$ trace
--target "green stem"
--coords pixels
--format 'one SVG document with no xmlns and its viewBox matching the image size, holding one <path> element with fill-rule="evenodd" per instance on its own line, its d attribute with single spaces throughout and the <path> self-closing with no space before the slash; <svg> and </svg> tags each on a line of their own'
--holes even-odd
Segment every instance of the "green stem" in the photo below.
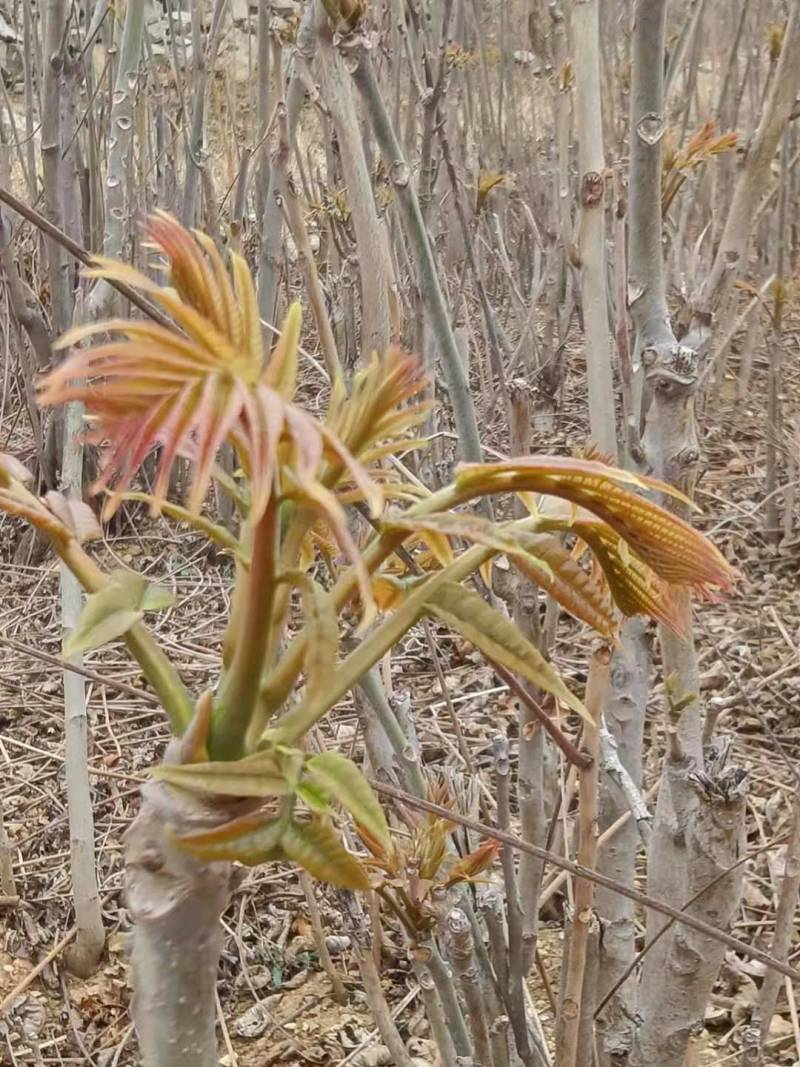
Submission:
<svg viewBox="0 0 800 1067">
<path fill-rule="evenodd" d="M 155 692 L 168 719 L 173 736 L 181 736 L 191 720 L 194 712 L 194 706 L 192 698 L 173 665 L 142 623 L 136 623 L 124 636 L 126 646 Z M 51 543 L 62 560 L 88 593 L 97 592 L 107 584 L 108 578 L 82 548 L 74 538 L 64 542 L 50 536 Z"/>
<path fill-rule="evenodd" d="M 233 759 L 241 756 L 248 728 L 258 701 L 262 672 L 268 660 L 276 589 L 276 566 L 279 550 L 279 514 L 277 501 L 274 493 L 263 515 L 254 527 L 250 573 L 241 572 L 239 580 L 245 583 L 245 594 L 240 625 L 234 637 L 234 649 L 230 669 L 223 682 L 214 716 L 210 748 L 216 759 Z"/>
<path fill-rule="evenodd" d="M 126 646 L 154 691 L 169 721 L 172 734 L 178 738 L 182 735 L 192 718 L 194 711 L 192 698 L 169 659 L 142 623 L 136 623 L 123 635 Z M 88 593 L 93 593 L 103 588 L 108 581 L 107 577 L 77 545 L 73 543 L 62 550 L 57 547 L 58 554 Z"/>
<path fill-rule="evenodd" d="M 407 631 L 424 613 L 426 603 L 443 582 L 459 582 L 478 569 L 484 561 L 496 554 L 496 549 L 475 545 L 447 567 L 433 575 L 410 595 L 396 611 L 391 615 L 340 664 L 324 693 L 304 700 L 280 719 L 274 728 L 264 735 L 265 739 L 277 744 L 292 745 L 326 714 Z"/>
<path fill-rule="evenodd" d="M 194 716 L 194 702 L 188 690 L 180 678 L 177 671 L 161 648 L 155 641 L 142 623 L 137 623 L 125 634 L 124 639 L 128 650 L 137 663 L 156 694 L 169 721 L 171 733 L 177 737 L 182 736 Z"/>
<path fill-rule="evenodd" d="M 272 712 L 279 708 L 288 697 L 303 666 L 307 639 L 305 633 L 300 633 L 284 652 L 279 663 L 262 683 L 260 695 L 266 722 Z M 363 559 L 368 573 L 373 574 L 396 548 L 413 535 L 409 530 L 393 530 L 381 534 L 364 550 Z M 451 485 L 424 499 L 406 512 L 406 516 L 416 516 L 448 510 L 461 501 L 462 492 Z M 337 613 L 350 601 L 357 591 L 357 578 L 353 568 L 349 568 L 340 577 L 331 590 L 334 607 Z"/>
</svg>

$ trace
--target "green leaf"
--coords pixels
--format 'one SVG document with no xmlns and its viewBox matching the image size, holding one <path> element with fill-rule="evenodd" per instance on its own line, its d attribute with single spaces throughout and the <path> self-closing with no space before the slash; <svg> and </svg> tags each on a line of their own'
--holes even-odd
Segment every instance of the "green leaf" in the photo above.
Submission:
<svg viewBox="0 0 800 1067">
<path fill-rule="evenodd" d="M 320 814 L 325 814 L 329 813 L 330 809 L 329 799 L 325 791 L 310 781 L 306 780 L 299 783 L 296 789 L 297 796 L 301 798 L 313 812 Z"/>
<path fill-rule="evenodd" d="M 497 524 L 471 513 L 449 512 L 416 517 L 389 515 L 381 527 L 390 531 L 400 529 L 433 531 L 450 536 L 459 536 L 471 542 L 489 547 L 505 555 L 532 581 L 547 592 L 569 612 L 607 637 L 613 633 L 615 623 L 608 596 L 554 537 L 520 530 L 513 525 Z"/>
<path fill-rule="evenodd" d="M 485 602 L 478 593 L 451 582 L 444 582 L 436 590 L 425 606 L 428 613 L 438 618 L 460 634 L 483 653 L 489 660 L 500 664 L 534 685 L 540 687 L 583 716 L 588 718 L 588 713 L 580 700 L 571 693 L 555 670 L 544 658 L 538 650 L 509 619 Z"/>
<path fill-rule="evenodd" d="M 307 624 L 307 641 L 305 658 L 306 688 L 306 695 L 308 699 L 314 700 L 324 693 L 336 668 L 339 639 L 338 621 L 331 596 L 315 582 L 307 581 L 302 587 L 305 613 Z"/>
<path fill-rule="evenodd" d="M 261 813 L 255 813 L 240 817 L 212 830 L 193 833 L 174 838 L 182 849 L 199 858 L 210 861 L 234 861 L 251 866 L 270 860 L 279 859 L 283 856 L 280 843 L 286 820 Z"/>
<path fill-rule="evenodd" d="M 64 647 L 64 656 L 68 658 L 77 653 L 97 648 L 124 635 L 134 624 L 142 619 L 144 612 L 141 605 L 146 585 L 145 579 L 139 575 L 128 571 L 119 571 L 114 573 L 106 586 L 88 597 L 74 629 Z"/>
<path fill-rule="evenodd" d="M 356 764 L 347 758 L 335 752 L 324 752 L 311 758 L 306 765 L 307 774 L 320 786 L 346 808 L 358 824 L 362 826 L 388 850 L 391 844 L 389 828 L 384 814 L 376 795 Z"/>
<path fill-rule="evenodd" d="M 499 553 L 513 553 L 518 547 L 513 529 L 495 523 L 471 513 L 451 511 L 417 516 L 391 513 L 381 522 L 381 529 L 390 532 L 397 530 L 407 530 L 419 533 L 423 532 L 434 533 L 447 537 L 460 537 L 473 543 L 481 544 L 494 549 Z"/>
<path fill-rule="evenodd" d="M 306 823 L 294 821 L 288 824 L 281 838 L 281 845 L 286 856 L 319 880 L 350 890 L 364 890 L 370 888 L 369 878 L 365 869 L 356 857 L 347 852 L 329 823 L 320 821 Z"/>
<path fill-rule="evenodd" d="M 173 591 L 162 586 L 148 585 L 145 589 L 141 603 L 141 609 L 146 612 L 162 610 L 172 606 L 175 602 L 175 595 Z"/>
<path fill-rule="evenodd" d="M 142 619 L 146 611 L 158 610 L 170 606 L 174 601 L 174 594 L 165 588 L 149 585 L 141 575 L 125 570 L 113 572 L 107 585 L 87 598 L 75 628 L 64 646 L 64 657 L 68 658 L 78 653 L 94 649 L 123 636 L 138 622 Z"/>
<path fill-rule="evenodd" d="M 301 331 L 302 315 L 301 305 L 296 300 L 290 307 L 283 322 L 280 335 L 267 364 L 262 380 L 276 391 L 286 400 L 291 400 L 296 389 L 298 368 L 298 349 Z"/>
<path fill-rule="evenodd" d="M 154 776 L 171 784 L 192 791 L 221 796 L 242 797 L 264 797 L 289 795 L 293 790 L 293 785 L 287 781 L 273 754 L 258 753 L 237 761 L 219 761 L 182 765 L 166 764 L 153 769 Z"/>
</svg>

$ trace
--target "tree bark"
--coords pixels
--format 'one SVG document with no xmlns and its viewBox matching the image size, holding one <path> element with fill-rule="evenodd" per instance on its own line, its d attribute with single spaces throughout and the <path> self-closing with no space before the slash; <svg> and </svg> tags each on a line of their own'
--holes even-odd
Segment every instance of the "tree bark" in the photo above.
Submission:
<svg viewBox="0 0 800 1067">
<path fill-rule="evenodd" d="M 392 275 L 387 239 L 376 209 L 371 179 L 365 156 L 350 78 L 343 59 L 334 46 L 332 32 L 325 13 L 317 0 L 317 25 L 319 38 L 317 61 L 323 99 L 331 114 L 339 144 L 341 164 L 347 188 L 347 201 L 355 231 L 362 300 L 361 349 L 364 359 L 374 351 L 384 351 L 391 337 L 390 292 Z"/>
<path fill-rule="evenodd" d="M 660 175 L 663 133 L 663 62 L 667 0 L 638 0 L 635 9 L 631 106 L 629 280 L 628 291 L 636 332 L 634 373 L 640 380 L 644 369 L 651 394 L 643 442 L 647 463 L 656 476 L 689 489 L 698 452 L 694 418 L 694 396 L 701 367 L 697 350 L 676 341 L 667 308 L 661 241 Z M 691 623 L 691 603 L 688 590 L 679 597 L 684 633 L 680 638 L 662 628 L 661 639 L 664 673 L 681 703 L 670 724 L 670 746 L 658 800 L 649 857 L 648 892 L 679 907 L 738 858 L 744 845 L 744 772 L 726 768 L 724 758 L 705 760 L 697 662 Z M 631 1063 L 660 1067 L 682 1067 L 690 1034 L 702 1024 L 707 1000 L 724 954 L 721 946 L 673 926 L 646 957 L 641 982 L 641 1022 Z M 741 885 L 741 869 L 721 880 L 692 906 L 692 912 L 723 928 L 735 914 Z M 653 913 L 648 918 L 648 941 L 664 926 Z"/>
<path fill-rule="evenodd" d="M 41 143 L 45 213 L 49 221 L 59 228 L 63 229 L 63 213 L 61 183 L 62 173 L 61 158 L 62 154 L 60 86 L 65 58 L 64 51 L 66 20 L 66 0 L 49 0 L 44 10 L 45 23 L 44 56 L 44 79 L 42 106 Z M 59 333 L 68 326 L 70 319 L 69 265 L 65 251 L 59 244 L 52 240 L 47 243 L 47 260 L 51 302 L 51 328 L 53 333 Z"/>
<path fill-rule="evenodd" d="M 127 904 L 134 924 L 131 961 L 133 990 L 132 1013 L 137 1030 L 143 1067 L 217 1067 L 215 991 L 222 936 L 219 920 L 229 900 L 234 878 L 232 864 L 225 862 L 209 863 L 198 861 L 175 845 L 173 836 L 213 828 L 235 816 L 231 806 L 213 804 L 194 795 L 154 780 L 143 786 L 141 810 L 125 835 L 126 864 L 125 875 Z"/>
<path fill-rule="evenodd" d="M 103 952 L 105 939 L 97 880 L 92 799 L 88 767 L 88 721 L 84 678 L 74 671 L 66 669 L 63 673 L 65 716 L 65 760 L 70 842 L 70 868 L 77 934 L 66 955 L 68 967 L 76 974 L 85 978 L 96 970 Z M 82 407 L 74 402 L 68 406 L 65 417 L 62 474 L 63 488 L 71 498 L 81 500 L 83 447 L 79 437 L 83 421 Z M 63 639 L 67 640 L 77 623 L 82 607 L 82 594 L 79 582 L 63 563 L 60 578 Z M 70 658 L 70 664 L 81 664 L 81 656 Z"/>
<path fill-rule="evenodd" d="M 131 167 L 134 125 L 134 105 L 139 85 L 139 67 L 144 37 L 144 3 L 128 3 L 120 44 L 118 64 L 109 123 L 111 134 L 109 138 L 108 159 L 105 185 L 103 255 L 116 259 L 122 255 L 126 236 L 129 231 L 129 171 Z M 105 280 L 101 279 L 94 284 L 89 298 L 87 310 L 88 316 L 96 321 L 110 314 L 115 292 Z"/>
<path fill-rule="evenodd" d="M 620 761 L 638 786 L 641 781 L 643 731 L 650 683 L 650 659 L 645 620 L 638 618 L 625 622 L 620 645 L 612 659 L 607 696 L 603 711 L 605 721 L 616 742 Z M 633 902 L 597 886 L 595 899 L 603 933 L 598 946 L 597 999 L 601 1000 L 629 966 L 635 951 L 636 922 Z M 637 987 L 635 981 L 627 981 L 612 998 L 597 1020 L 597 1054 L 600 1067 L 624 1067 L 632 1047 L 636 1027 Z M 628 885 L 634 885 L 640 834 L 631 818 L 598 854 L 597 868 L 604 874 Z M 606 775 L 601 775 L 598 829 L 601 835 L 623 814 L 627 806 L 617 787 Z"/>
<path fill-rule="evenodd" d="M 592 443 L 604 454 L 616 457 L 617 445 L 608 317 L 605 236 L 605 166 L 601 104 L 598 0 L 573 0 L 572 9 L 576 89 L 576 124 L 579 143 L 579 227 L 578 252 L 589 396 L 590 431 Z"/>
</svg>

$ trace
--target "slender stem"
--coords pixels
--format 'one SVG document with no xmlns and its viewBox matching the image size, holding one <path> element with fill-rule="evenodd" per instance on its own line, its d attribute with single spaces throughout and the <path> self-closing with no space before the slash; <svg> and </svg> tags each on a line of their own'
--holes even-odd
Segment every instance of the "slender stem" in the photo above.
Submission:
<svg viewBox="0 0 800 1067">
<path fill-rule="evenodd" d="M 438 572 L 410 595 L 402 605 L 340 664 L 325 692 L 303 701 L 279 720 L 274 729 L 270 730 L 265 736 L 275 743 L 292 744 L 304 734 L 376 664 L 379 660 L 423 614 L 426 603 L 441 584 L 450 581 L 459 582 L 478 569 L 484 561 L 494 554 L 494 549 L 475 546 L 464 553 L 452 564 Z"/>
<path fill-rule="evenodd" d="M 493 671 L 504 681 L 516 698 L 530 710 L 560 750 L 569 764 L 582 769 L 588 768 L 591 764 L 591 757 L 584 751 L 580 751 L 559 728 L 553 719 L 542 708 L 527 689 L 518 681 L 510 671 L 496 663 L 492 662 Z"/>
<path fill-rule="evenodd" d="M 300 870 L 299 878 L 309 912 L 314 938 L 319 959 L 331 983 L 334 1000 L 340 1005 L 345 1005 L 348 1001 L 348 996 L 340 974 L 335 968 L 328 949 L 320 912 L 314 892 L 314 885 L 311 878 L 305 870 Z"/>
<path fill-rule="evenodd" d="M 65 668 L 63 675 L 65 725 L 65 766 L 70 845 L 70 869 L 77 930 L 76 938 L 68 953 L 68 965 L 74 973 L 85 979 L 94 973 L 102 955 L 105 939 L 97 877 L 94 817 L 88 763 L 89 725 L 84 677 Z M 80 403 L 73 402 L 66 407 L 61 471 L 65 491 L 74 499 L 80 498 L 83 469 L 83 447 L 80 434 L 84 411 Z M 83 607 L 80 582 L 66 564 L 61 564 L 61 583 L 62 642 L 65 646 L 78 621 Z M 79 654 L 68 659 L 70 664 L 82 666 L 82 658 Z"/>
<path fill-rule="evenodd" d="M 280 662 L 264 681 L 261 688 L 261 699 L 273 709 L 278 708 L 287 698 L 301 669 L 306 645 L 306 635 L 302 632 L 286 649 Z M 411 535 L 409 531 L 392 530 L 381 534 L 363 552 L 363 561 L 368 573 L 373 574 L 389 556 Z M 407 511 L 408 516 L 422 515 L 449 509 L 462 500 L 462 495 L 452 484 L 432 495 Z M 331 591 L 334 609 L 338 612 L 350 601 L 357 591 L 357 576 L 352 566 L 337 580 Z"/>
<path fill-rule="evenodd" d="M 377 671 L 373 668 L 364 674 L 359 685 L 373 709 L 388 739 L 398 764 L 399 778 L 410 791 L 421 797 L 426 796 L 426 786 L 415 750 L 411 746 L 391 706 Z"/>
<path fill-rule="evenodd" d="M 59 245 L 85 266 L 91 266 L 94 260 L 92 253 L 74 240 L 60 228 L 35 209 L 17 197 L 8 189 L 0 185 L 0 201 L 24 218 L 54 242 Z M 145 313 L 151 320 L 172 329 L 174 325 L 164 313 L 145 297 L 140 295 L 135 289 L 121 281 L 109 279 L 109 284 L 135 306 Z"/>
<path fill-rule="evenodd" d="M 192 699 L 173 665 L 142 623 L 137 623 L 123 636 L 127 647 L 155 692 L 169 720 L 172 733 L 180 737 L 192 718 L 194 707 Z M 96 592 L 107 584 L 108 578 L 73 537 L 64 542 L 55 537 L 50 537 L 51 545 L 88 593 Z"/>
<path fill-rule="evenodd" d="M 526 1065 L 537 1062 L 530 1044 L 524 994 L 525 964 L 525 947 L 523 939 L 523 914 L 520 900 L 514 854 L 511 849 L 503 849 L 501 859 L 506 900 L 506 918 L 508 933 L 507 973 L 508 979 L 508 1010 L 520 1059 Z M 495 776 L 497 800 L 497 820 L 501 829 L 508 830 L 510 825 L 510 768 L 507 738 L 502 733 L 494 738 Z"/>
<path fill-rule="evenodd" d="M 795 797 L 791 833 L 785 856 L 783 875 L 775 921 L 771 952 L 777 959 L 784 960 L 788 957 L 794 936 L 797 904 L 800 887 L 800 798 Z M 762 1046 L 767 1040 L 780 986 L 780 977 L 776 971 L 769 971 L 765 976 L 760 992 L 757 1015 Z"/>
<path fill-rule="evenodd" d="M 254 528 L 251 564 L 249 574 L 240 570 L 240 580 L 246 583 L 246 594 L 239 633 L 234 636 L 234 649 L 231 666 L 221 689 L 212 732 L 211 747 L 216 758 L 234 758 L 241 754 L 258 699 L 262 674 L 269 657 L 276 586 L 276 566 L 279 550 L 279 512 L 277 496 L 273 493 L 263 515 Z"/>
<path fill-rule="evenodd" d="M 526 852 L 577 878 L 583 878 L 627 898 L 644 907 L 667 917 L 682 926 L 696 931 L 744 956 L 759 962 L 796 982 L 800 982 L 800 971 L 755 946 L 740 939 L 689 912 L 673 906 L 665 901 L 568 859 L 560 854 L 533 844 L 515 835 L 479 821 L 431 801 L 415 797 L 394 785 L 370 779 L 370 785 L 380 794 L 415 809 L 431 813 L 459 824 L 479 835 L 492 839 L 521 852 Z"/>
<path fill-rule="evenodd" d="M 393 1063 L 398 1067 L 413 1067 L 413 1063 L 395 1023 L 383 992 L 379 973 L 369 947 L 359 951 L 358 962 L 364 992 L 373 1019 L 384 1043 L 390 1051 Z"/>
<path fill-rule="evenodd" d="M 486 1000 L 481 990 L 479 969 L 474 959 L 473 937 L 468 917 L 461 908 L 452 908 L 445 918 L 445 931 L 452 963 L 462 989 L 474 1045 L 475 1062 L 488 1067 L 492 1062 L 488 1023 L 486 1012 Z"/>
<path fill-rule="evenodd" d="M 449 1030 L 458 1057 L 469 1057 L 472 1053 L 472 1044 L 464 1015 L 459 1002 L 452 976 L 435 942 L 432 940 L 421 947 L 425 956 L 425 963 L 438 992 Z"/>
<path fill-rule="evenodd" d="M 590 879 L 576 878 L 574 896 L 574 914 L 570 932 L 568 964 L 563 996 L 558 1022 L 557 1057 L 560 1067 L 574 1067 L 577 1062 L 582 1003 L 590 927 L 594 921 L 593 904 L 594 885 Z M 592 759 L 591 765 L 581 771 L 579 782 L 579 835 L 578 860 L 582 866 L 590 869 L 595 866 L 597 853 L 599 723 L 609 675 L 611 651 L 604 644 L 593 655 L 589 672 L 585 704 L 592 719 L 584 724 L 584 743 Z"/>
<path fill-rule="evenodd" d="M 405 159 L 383 99 L 367 42 L 363 37 L 358 36 L 343 41 L 341 47 L 352 54 L 354 62 L 352 70 L 355 83 L 361 94 L 396 194 L 405 229 L 416 260 L 417 283 L 443 363 L 455 419 L 462 458 L 479 462 L 482 455 L 477 421 L 464 363 L 458 349 L 439 278 L 432 248 L 424 222 L 410 169 Z"/>
<path fill-rule="evenodd" d="M 453 1040 L 434 980 L 425 966 L 412 955 L 412 967 L 419 986 L 431 1032 L 441 1063 L 441 1067 L 457 1067 L 456 1053 Z"/>
</svg>

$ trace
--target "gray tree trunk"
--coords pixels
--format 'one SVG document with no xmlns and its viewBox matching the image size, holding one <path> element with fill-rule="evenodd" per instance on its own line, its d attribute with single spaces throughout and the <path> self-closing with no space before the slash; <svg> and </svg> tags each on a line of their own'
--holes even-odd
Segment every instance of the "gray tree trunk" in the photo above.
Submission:
<svg viewBox="0 0 800 1067">
<path fill-rule="evenodd" d="M 696 311 L 696 326 L 702 337 L 707 331 L 711 315 L 723 306 L 743 266 L 756 207 L 761 197 L 781 135 L 800 91 L 800 2 L 792 0 L 781 52 L 769 94 L 765 102 L 759 124 L 751 139 L 743 167 L 738 177 L 714 262 L 694 303 Z"/>
<path fill-rule="evenodd" d="M 317 63 L 323 97 L 330 111 L 339 144 L 341 164 L 347 188 L 347 204 L 350 209 L 356 237 L 358 268 L 361 284 L 362 321 L 361 326 L 361 354 L 366 360 L 373 351 L 384 351 L 391 336 L 390 295 L 392 271 L 383 223 L 378 216 L 353 94 L 352 83 L 344 62 L 333 43 L 332 32 L 321 4 L 316 3 L 318 36 Z"/>
<path fill-rule="evenodd" d="M 134 925 L 131 961 L 133 990 L 132 1013 L 138 1034 L 142 1067 L 217 1067 L 215 991 L 222 936 L 219 919 L 229 900 L 233 884 L 232 864 L 200 862 L 174 844 L 173 836 L 210 829 L 230 819 L 235 814 L 230 807 L 204 802 L 201 798 L 154 780 L 143 787 L 141 809 L 125 836 L 125 864 L 126 900 Z"/>
<path fill-rule="evenodd" d="M 610 335 L 608 319 L 605 234 L 605 165 L 601 103 L 598 0 L 574 0 L 571 8 L 576 92 L 576 130 L 579 141 L 579 225 L 578 252 L 580 260 L 579 272 L 583 313 L 589 396 L 590 431 L 592 443 L 607 455 L 616 457 L 617 441 L 614 414 L 614 397 L 610 353 Z"/>
<path fill-rule="evenodd" d="M 641 781 L 643 730 L 650 683 L 651 666 L 645 620 L 637 618 L 628 621 L 623 627 L 621 645 L 614 653 L 603 714 L 607 726 L 616 741 L 620 761 L 638 786 Z M 633 959 L 636 933 L 635 912 L 632 901 L 597 886 L 595 900 L 602 925 L 602 935 L 598 948 L 597 997 L 598 1003 L 616 983 Z M 614 995 L 596 1021 L 598 1064 L 624 1067 L 633 1045 L 636 1023 L 638 986 L 632 976 Z M 631 818 L 600 851 L 597 865 L 600 872 L 628 885 L 634 885 L 640 833 Z M 616 785 L 604 774 L 601 778 L 598 830 L 602 834 L 623 814 L 627 806 Z"/>
<path fill-rule="evenodd" d="M 70 868 L 77 933 L 67 955 L 68 967 L 76 974 L 86 978 L 95 971 L 104 949 L 105 939 L 97 881 L 92 798 L 88 767 L 88 723 L 84 678 L 73 670 L 63 672 L 65 716 L 65 763 L 70 842 Z M 62 463 L 62 485 L 67 494 L 76 499 L 81 499 L 83 448 L 79 438 L 83 422 L 82 406 L 74 403 L 67 407 L 64 428 L 65 439 Z M 80 583 L 63 563 L 60 578 L 63 640 L 69 638 L 78 620 L 83 604 Z M 70 659 L 71 664 L 80 666 L 81 656 Z"/>
<path fill-rule="evenodd" d="M 644 369 L 652 397 L 646 417 L 644 448 L 650 467 L 657 476 L 687 489 L 699 454 L 694 419 L 694 396 L 701 367 L 697 351 L 676 341 L 666 303 L 661 237 L 660 180 L 663 133 L 663 62 L 667 0 L 637 0 L 635 11 L 631 104 L 629 294 L 636 332 L 634 365 Z M 688 592 L 680 598 L 685 635 L 682 639 L 662 629 L 661 640 L 665 676 L 672 676 L 683 707 L 671 716 L 668 751 L 658 800 L 649 857 L 648 892 L 679 907 L 738 859 L 744 846 L 744 794 L 747 780 L 743 772 L 725 767 L 724 757 L 707 758 L 703 751 L 703 719 L 699 693 L 699 679 L 691 623 L 691 604 Z M 641 984 L 640 1022 L 632 1063 L 653 1067 L 682 1067 L 690 1034 L 703 1024 L 706 1004 L 723 956 L 723 947 L 673 925 L 645 958 Z M 717 926 L 725 927 L 736 913 L 741 885 L 741 867 L 704 893 L 690 910 Z M 651 912 L 647 926 L 648 941 L 664 927 L 663 920 Z"/>
</svg>

